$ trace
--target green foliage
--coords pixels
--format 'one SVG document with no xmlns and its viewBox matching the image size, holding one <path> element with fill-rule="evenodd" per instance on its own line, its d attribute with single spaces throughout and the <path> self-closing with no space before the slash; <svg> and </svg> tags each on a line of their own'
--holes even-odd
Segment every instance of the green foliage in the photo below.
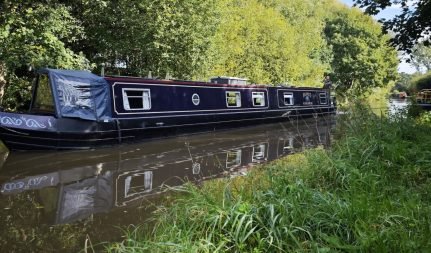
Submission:
<svg viewBox="0 0 431 253">
<path fill-rule="evenodd" d="M 419 116 L 417 119 L 417 121 L 421 124 L 423 124 L 431 126 L 431 112 L 429 111 L 423 111 Z"/>
<path fill-rule="evenodd" d="M 418 72 L 422 70 L 429 71 L 431 71 L 431 46 L 427 46 L 423 44 L 425 43 L 416 44 L 412 51 L 411 56 L 411 64 L 415 67 Z"/>
<path fill-rule="evenodd" d="M 348 9 L 343 7 L 336 10 L 334 16 L 329 18 L 326 24 L 325 33 L 328 43 L 332 48 L 334 56 L 332 63 L 333 73 L 332 78 L 337 84 L 337 92 L 341 94 L 349 92 L 355 95 L 360 95 L 371 88 L 385 86 L 397 78 L 397 67 L 398 63 L 396 51 L 387 45 L 389 37 L 381 33 L 380 26 L 370 17 L 366 16 L 358 9 Z"/>
<path fill-rule="evenodd" d="M 223 18 L 224 22 L 220 24 L 211 50 L 214 63 L 210 68 L 209 73 L 215 75 L 224 75 L 241 76 L 249 78 L 251 82 L 260 83 L 269 83 L 272 81 L 281 82 L 287 79 L 286 72 L 289 60 L 291 56 L 294 43 L 293 39 L 294 33 L 292 27 L 289 26 L 281 14 L 272 9 L 266 8 L 256 0 L 250 1 L 229 1 L 226 6 Z"/>
<path fill-rule="evenodd" d="M 164 0 L 160 1 L 143 1 L 122 0 L 118 1 L 84 1 L 82 17 L 86 33 L 89 37 L 87 40 L 89 56 L 96 62 L 108 62 L 108 70 L 120 70 L 122 74 L 145 75 L 150 71 L 156 76 L 163 77 L 168 73 L 178 78 L 190 78 L 200 71 L 202 65 L 205 61 L 204 56 L 210 41 L 215 31 L 217 8 L 214 1 L 195 0 L 179 1 Z"/>
<path fill-rule="evenodd" d="M 213 63 L 209 68 L 207 75 L 228 75 L 248 77 L 252 83 L 291 83 L 302 86 L 306 85 L 311 86 L 319 85 L 324 72 L 329 68 L 328 62 L 324 62 L 322 54 L 326 53 L 325 48 L 325 42 L 321 36 L 323 16 L 318 12 L 320 4 L 311 4 L 311 1 L 257 1 L 232 0 L 226 1 L 226 5 L 223 9 L 222 19 L 212 45 L 210 58 Z"/>
<path fill-rule="evenodd" d="M 160 207 L 155 214 L 155 228 L 151 229 L 145 224 L 131 231 L 123 242 L 114 244 L 107 248 L 109 252 L 205 252 L 301 252 L 305 251 L 320 252 L 352 251 L 367 252 L 426 252 L 431 249 L 430 236 L 430 221 L 431 201 L 429 197 L 431 174 L 430 125 L 420 123 L 402 114 L 387 118 L 378 117 L 362 106 L 350 110 L 338 127 L 344 136 L 329 150 L 319 149 L 308 151 L 303 155 L 295 155 L 255 170 L 245 177 L 208 182 L 201 190 L 191 185 L 184 189 L 188 196 L 179 199 L 171 206 Z"/>
<path fill-rule="evenodd" d="M 381 20 L 384 30 L 388 32 L 389 31 L 395 33 L 395 35 L 391 40 L 393 44 L 397 46 L 401 50 L 410 53 L 414 45 L 419 43 L 421 41 L 425 41 L 428 46 L 431 42 L 429 34 L 431 27 L 431 19 L 429 18 L 431 15 L 431 1 L 427 0 L 419 0 L 415 1 L 405 0 L 354 0 L 354 2 L 362 8 L 364 8 L 366 13 L 373 15 L 377 14 L 381 11 L 394 5 L 401 5 L 401 13 L 390 19 L 385 19 Z"/>
<path fill-rule="evenodd" d="M 260 1 L 281 12 L 289 24 L 291 24 L 294 30 L 294 57 L 289 69 L 291 78 L 287 81 L 292 81 L 295 85 L 314 86 L 321 87 L 323 77 L 325 72 L 330 72 L 331 67 L 330 65 L 333 58 L 332 50 L 325 40 L 324 35 L 325 18 L 329 9 L 327 1 L 323 0 L 309 0 L 297 1 L 273 0 L 271 1 Z"/>
<path fill-rule="evenodd" d="M 380 87 L 371 89 L 369 93 L 364 99 L 364 100 L 368 106 L 369 105 L 372 111 L 378 115 L 381 115 L 382 112 L 387 112 L 390 106 L 388 102 L 391 92 L 390 93 L 391 88 L 389 85 L 385 87 Z"/>
<path fill-rule="evenodd" d="M 63 5 L 48 5 L 36 2 L 29 3 L 26 1 L 17 1 L 11 2 L 7 1 L 2 4 L 2 10 L 0 32 L 0 54 L 2 61 L 11 69 L 16 69 L 25 66 L 41 67 L 70 68 L 79 67 L 84 64 L 85 58 L 71 51 L 65 44 L 67 42 L 72 43 L 78 36 L 82 36 L 82 32 L 75 19 L 69 14 L 69 9 Z"/>
<path fill-rule="evenodd" d="M 413 75 L 406 73 L 400 73 L 399 78 L 393 87 L 392 87 L 391 91 L 405 92 L 409 91 L 410 93 L 409 89 Z"/>
<path fill-rule="evenodd" d="M 19 78 L 15 75 L 11 74 L 13 75 L 9 75 L 8 81 L 9 85 L 6 87 L 2 102 L 2 106 L 12 111 L 23 111 L 27 109 L 29 105 L 31 98 L 31 78 L 25 77 Z"/>
<path fill-rule="evenodd" d="M 0 25 L 0 64 L 4 66 L 5 70 L 3 74 L 8 86 L 0 82 L 0 89 L 6 89 L 5 93 L 5 97 L 3 105 L 10 109 L 16 109 L 24 106 L 29 99 L 30 81 L 33 72 L 28 71 L 29 67 L 38 68 L 44 67 L 63 68 L 80 68 L 89 67 L 88 62 L 84 56 L 76 53 L 67 47 L 67 43 L 73 43 L 78 38 L 83 35 L 77 20 L 69 14 L 69 8 L 63 5 L 50 2 L 39 1 L 23 1 L 3 1 L 1 6 Z"/>
<path fill-rule="evenodd" d="M 428 72 L 428 73 L 416 77 L 412 79 L 411 84 L 413 90 L 418 91 L 419 91 L 423 89 L 431 89 L 431 72 Z"/>
<path fill-rule="evenodd" d="M 171 76 L 184 79 L 207 79 L 212 76 L 225 75 L 246 77 L 253 83 L 287 83 L 299 86 L 321 86 L 324 73 L 333 73 L 333 80 L 339 82 L 340 92 L 351 91 L 358 93 L 369 88 L 382 86 L 394 79 L 397 64 L 395 51 L 386 45 L 388 38 L 382 35 L 379 26 L 356 9 L 349 9 L 332 0 L 273 0 L 269 1 L 255 0 L 191 0 L 181 1 L 163 0 L 159 1 L 131 0 L 108 1 L 104 0 L 81 0 L 64 1 L 44 0 L 32 1 L 2 1 L 0 23 L 0 91 L 8 83 L 4 103 L 10 110 L 25 107 L 18 97 L 28 100 L 28 86 L 23 83 L 32 77 L 27 67 L 51 67 L 55 68 L 94 69 L 95 65 L 105 64 L 108 74 L 136 75 L 145 76 L 151 71 L 153 76 L 160 77 Z"/>
<path fill-rule="evenodd" d="M 417 92 L 417 89 L 414 83 L 415 80 L 421 79 L 425 75 L 419 72 L 416 72 L 412 74 L 402 73 L 399 74 L 399 78 L 396 82 L 394 86 L 392 87 L 391 92 L 397 93 L 402 91 L 406 92 L 410 95 L 415 95 L 413 94 Z"/>
</svg>

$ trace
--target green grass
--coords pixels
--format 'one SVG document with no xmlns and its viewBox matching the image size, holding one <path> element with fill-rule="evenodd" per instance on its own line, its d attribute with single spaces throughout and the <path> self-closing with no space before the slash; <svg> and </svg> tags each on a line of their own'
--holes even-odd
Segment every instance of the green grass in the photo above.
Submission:
<svg viewBox="0 0 431 253">
<path fill-rule="evenodd" d="M 154 219 L 147 224 L 127 229 L 126 238 L 123 242 L 110 244 L 106 249 L 110 252 L 338 252 L 351 251 L 380 252 L 431 252 L 431 128 L 429 123 L 401 116 L 389 119 L 377 116 L 365 108 L 359 107 L 349 112 L 338 126 L 339 139 L 330 150 L 316 149 L 293 155 L 253 170 L 247 176 L 231 179 L 222 179 L 208 182 L 201 188 L 189 184 L 182 189 L 186 193 L 168 206 L 160 206 L 154 214 Z"/>
</svg>

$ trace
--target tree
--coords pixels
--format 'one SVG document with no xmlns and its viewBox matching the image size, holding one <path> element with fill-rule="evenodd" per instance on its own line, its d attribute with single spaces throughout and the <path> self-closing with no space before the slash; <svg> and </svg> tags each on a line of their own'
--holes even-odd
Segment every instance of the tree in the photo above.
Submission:
<svg viewBox="0 0 431 253">
<path fill-rule="evenodd" d="M 54 3 L 50 1 L 10 1 L 6 0 L 1 3 L 0 14 L 0 73 L 4 81 L 0 85 L 0 93 L 4 90 L 6 99 L 2 101 L 4 106 L 10 109 L 16 109 L 23 106 L 29 98 L 30 92 L 30 83 L 28 79 L 32 77 L 32 73 L 31 69 L 43 67 L 66 68 L 81 68 L 89 67 L 88 62 L 84 56 L 76 53 L 66 46 L 66 43 L 72 43 L 82 35 L 82 31 L 76 19 L 71 16 L 69 12 L 69 8 L 61 4 Z"/>
<path fill-rule="evenodd" d="M 400 5 L 402 10 L 400 14 L 391 19 L 387 20 L 382 19 L 383 27 L 385 31 L 392 31 L 395 33 L 395 37 L 391 39 L 392 43 L 397 46 L 401 50 L 410 53 L 414 45 L 424 39 L 425 45 L 429 45 L 431 41 L 430 37 L 431 27 L 431 0 L 419 0 L 415 1 L 407 0 L 354 0 L 355 4 L 362 8 L 365 8 L 365 12 L 372 15 L 376 15 L 382 10 L 391 6 Z"/>
<path fill-rule="evenodd" d="M 416 69 L 419 73 L 421 70 L 425 70 L 426 72 L 431 71 L 431 47 L 429 46 L 424 45 L 423 43 L 418 43 L 420 44 L 415 45 L 412 51 L 411 56 L 411 63 Z"/>
<path fill-rule="evenodd" d="M 391 89 L 391 92 L 397 91 L 400 92 L 406 92 L 411 93 L 410 86 L 411 88 L 411 81 L 414 77 L 414 75 L 406 73 L 401 73 L 400 72 L 399 77 L 395 84 Z"/>
<path fill-rule="evenodd" d="M 274 84 L 287 83 L 303 86 L 321 86 L 321 79 L 324 73 L 329 67 L 329 63 L 322 60 L 321 53 L 326 47 L 322 34 L 324 17 L 318 12 L 321 1 L 317 4 L 313 1 L 293 1 L 279 0 L 269 1 L 253 0 L 249 1 L 243 0 L 227 0 L 222 10 L 221 21 L 215 37 L 212 42 L 209 56 L 210 62 L 208 69 L 209 75 L 228 75 L 246 77 L 253 83 L 270 83 Z"/>
<path fill-rule="evenodd" d="M 287 64 L 289 57 L 293 52 L 293 32 L 292 27 L 288 25 L 283 16 L 272 9 L 266 8 L 256 0 L 246 1 L 229 1 L 224 9 L 225 10 L 222 17 L 223 21 L 219 27 L 212 45 L 210 58 L 213 63 L 208 72 L 214 75 L 226 75 L 246 77 L 253 83 L 263 83 L 280 82 L 286 78 Z"/>
<path fill-rule="evenodd" d="M 431 89 L 431 72 L 429 72 L 427 73 L 415 76 L 411 81 L 411 89 L 415 92 L 419 91 L 423 89 Z"/>
<path fill-rule="evenodd" d="M 293 27 L 293 34 L 295 57 L 288 63 L 293 65 L 289 75 L 289 81 L 293 81 L 295 85 L 314 86 L 322 86 L 321 82 L 325 72 L 330 71 L 330 64 L 332 60 L 332 53 L 325 40 L 324 35 L 325 18 L 327 14 L 326 7 L 328 3 L 324 0 L 303 0 L 299 1 L 285 0 L 277 0 L 265 1 L 261 0 L 262 3 L 280 12 L 285 18 L 287 23 Z"/>
<path fill-rule="evenodd" d="M 325 32 L 328 43 L 332 48 L 334 57 L 331 65 L 333 71 L 332 78 L 336 83 L 338 92 L 343 94 L 346 92 L 352 92 L 357 95 L 363 94 L 372 88 L 385 86 L 397 78 L 397 71 L 398 61 L 395 49 L 387 45 L 389 38 L 387 35 L 382 34 L 380 27 L 371 17 L 364 15 L 358 8 L 350 9 L 343 7 L 335 11 L 335 15 L 329 18 L 326 25 Z"/>
<path fill-rule="evenodd" d="M 190 78 L 200 71 L 201 66 L 206 61 L 204 57 L 214 33 L 217 20 L 217 9 L 214 0 L 207 1 L 203 0 L 162 0 L 158 1 L 134 0 L 119 0 L 117 1 L 83 1 L 79 9 L 83 12 L 75 14 L 81 19 L 87 38 L 81 44 L 89 58 L 98 63 L 107 63 L 109 71 L 119 71 L 123 74 L 134 75 L 145 75 L 150 71 L 156 76 L 163 77 L 168 73 L 178 78 Z"/>
</svg>

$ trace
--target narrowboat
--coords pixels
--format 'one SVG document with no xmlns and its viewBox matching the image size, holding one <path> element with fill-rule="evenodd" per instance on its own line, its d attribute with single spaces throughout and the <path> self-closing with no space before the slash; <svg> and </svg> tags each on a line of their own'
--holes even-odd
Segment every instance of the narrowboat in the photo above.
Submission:
<svg viewBox="0 0 431 253">
<path fill-rule="evenodd" d="M 84 71 L 49 69 L 41 69 L 34 83 L 31 105 L 27 113 L 16 113 L 0 112 L 0 138 L 9 149 L 89 149 L 98 146 L 106 146 L 148 138 L 157 138 L 185 133 L 208 131 L 221 128 L 249 125 L 264 122 L 287 119 L 293 116 L 308 116 L 334 113 L 336 107 L 331 100 L 329 90 L 317 88 L 298 88 L 285 86 L 247 85 L 245 79 L 224 77 L 212 78 L 210 82 L 201 82 L 174 80 L 162 80 L 136 77 L 100 76 Z"/>
<path fill-rule="evenodd" d="M 425 110 L 431 110 L 431 89 L 423 89 L 417 94 L 416 99 L 416 104 Z"/>
</svg>

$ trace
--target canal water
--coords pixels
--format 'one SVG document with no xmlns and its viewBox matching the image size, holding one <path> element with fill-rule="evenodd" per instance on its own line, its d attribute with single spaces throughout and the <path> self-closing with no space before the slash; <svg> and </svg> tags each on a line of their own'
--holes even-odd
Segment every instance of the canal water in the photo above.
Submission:
<svg viewBox="0 0 431 253">
<path fill-rule="evenodd" d="M 331 143 L 331 131 L 335 124 L 335 118 L 331 116 L 269 124 L 232 130 L 207 133 L 86 151 L 52 152 L 3 152 L 0 161 L 0 183 L 1 187 L 0 202 L 0 252 L 76 252 L 82 250 L 85 244 L 97 245 L 102 242 L 122 240 L 123 232 L 120 228 L 143 223 L 150 216 L 154 206 L 173 197 L 169 191 L 188 182 L 198 184 L 215 178 L 240 176 L 246 174 L 252 166 L 263 163 L 317 146 L 328 147 Z"/>
<path fill-rule="evenodd" d="M 395 115 L 400 113 L 404 113 L 404 112 L 407 108 L 407 107 L 410 103 L 411 102 L 407 99 L 390 99 L 389 102 L 389 106 L 388 104 L 389 111 L 388 109 L 389 116 Z"/>
</svg>

